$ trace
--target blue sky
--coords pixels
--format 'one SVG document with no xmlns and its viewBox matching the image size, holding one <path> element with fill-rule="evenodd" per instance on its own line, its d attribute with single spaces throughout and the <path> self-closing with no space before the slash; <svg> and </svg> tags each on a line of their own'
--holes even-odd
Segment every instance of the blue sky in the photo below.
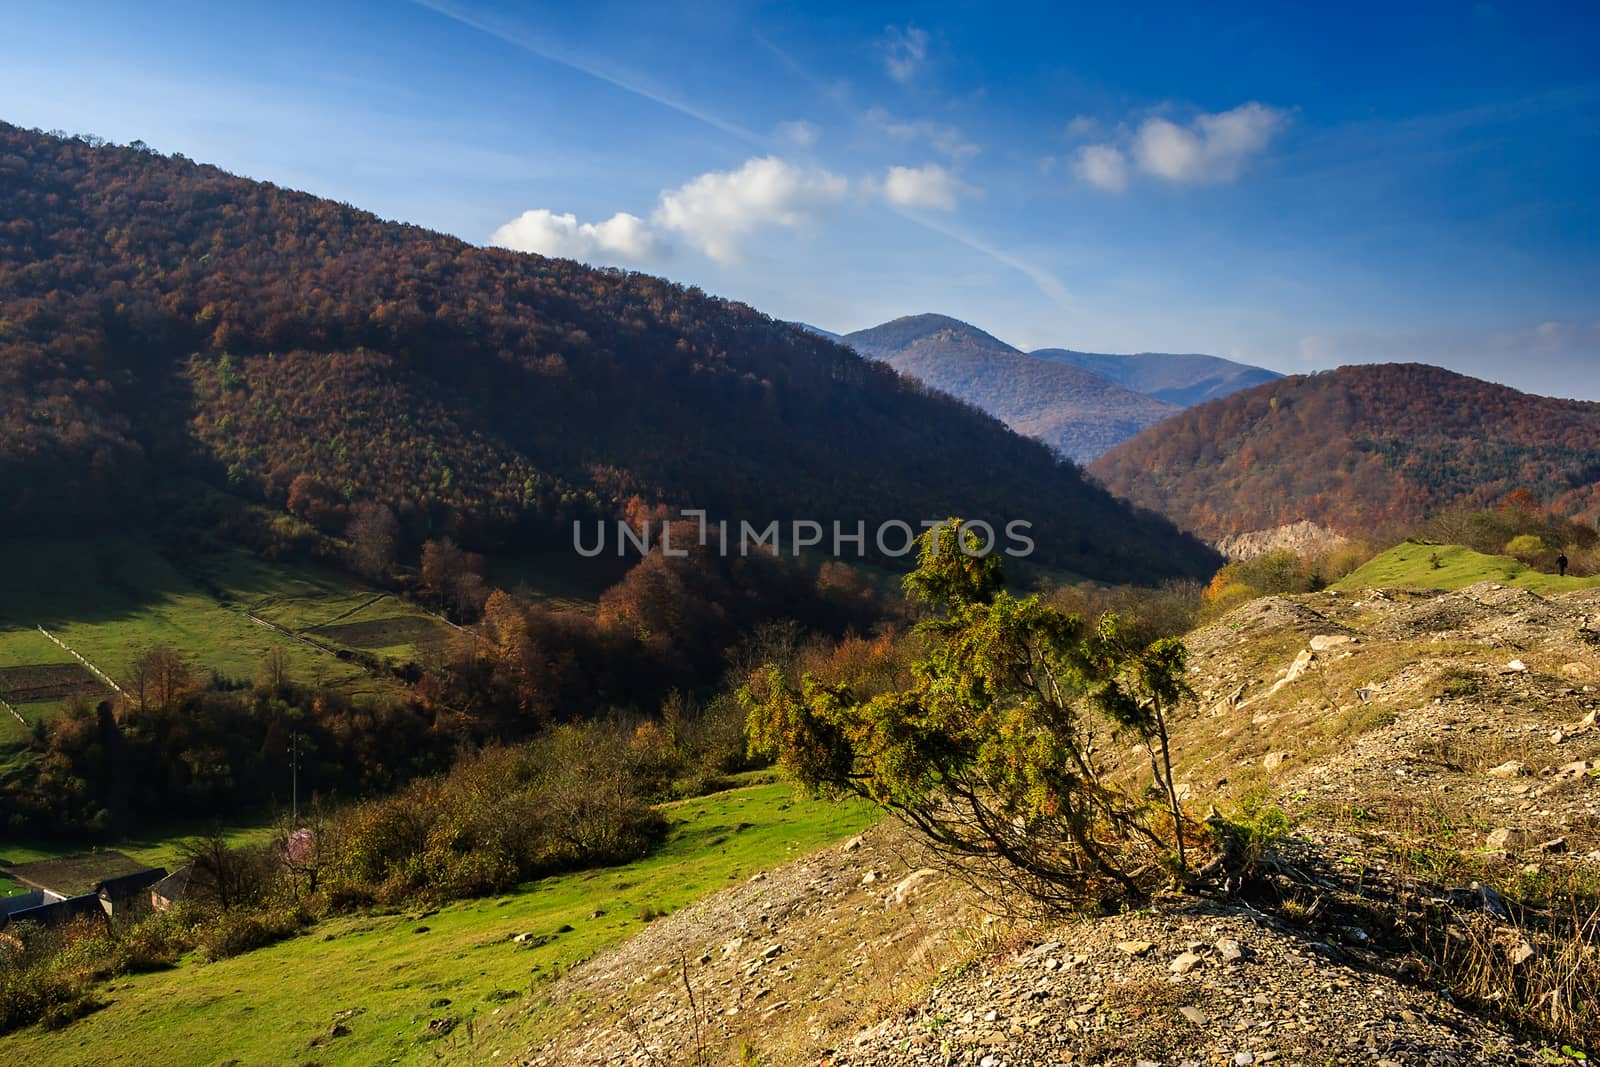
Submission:
<svg viewBox="0 0 1600 1067">
<path fill-rule="evenodd" d="M 1214 352 L 1290 373 L 1378 359 L 1426 360 L 1537 392 L 1600 399 L 1600 4 L 1462 3 L 1289 12 L 1286 5 L 1044 5 L 496 4 L 478 0 L 427 0 L 426 4 L 40 4 L 6 12 L 7 61 L 0 69 L 0 119 L 156 146 L 464 237 L 649 271 L 841 332 L 922 310 L 954 314 L 1022 347 Z"/>
</svg>

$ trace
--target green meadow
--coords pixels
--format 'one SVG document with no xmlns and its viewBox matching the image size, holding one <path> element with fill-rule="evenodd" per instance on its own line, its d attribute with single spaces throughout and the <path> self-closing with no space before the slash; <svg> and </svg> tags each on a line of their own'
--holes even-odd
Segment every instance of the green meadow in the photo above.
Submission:
<svg viewBox="0 0 1600 1067">
<path fill-rule="evenodd" d="M 7 547 L 0 607 L 0 695 L 49 692 L 45 699 L 11 701 L 29 725 L 57 713 L 63 695 L 32 683 L 56 680 L 62 668 L 75 669 L 76 659 L 40 632 L 41 626 L 119 684 L 126 679 L 130 663 L 143 648 L 168 644 L 188 656 L 200 672 L 249 680 L 270 650 L 284 654 L 292 677 L 304 683 L 335 686 L 357 694 L 380 694 L 394 684 L 337 653 L 360 652 L 384 662 L 404 662 L 449 642 L 454 630 L 427 612 L 334 570 L 301 563 L 272 564 L 236 548 L 185 561 L 181 570 L 141 536 L 116 536 L 14 542 Z M 0 776 L 15 768 L 28 728 L 0 710 Z M 83 694 L 98 698 L 109 691 L 92 675 L 78 668 Z M 52 678 L 33 678 L 25 668 L 57 668 Z"/>
<path fill-rule="evenodd" d="M 168 1064 L 341 1065 L 403 1064 L 484 1059 L 479 1036 L 496 1015 L 565 970 L 638 932 L 647 922 L 749 877 L 753 873 L 859 832 L 875 818 L 869 806 L 811 800 L 769 774 L 745 775 L 736 789 L 668 805 L 670 836 L 652 856 L 621 866 L 577 872 L 531 882 L 504 896 L 454 903 L 441 908 L 348 916 L 323 921 L 285 942 L 212 964 L 187 956 L 172 970 L 117 979 L 100 991 L 107 1007 L 56 1032 L 29 1029 L 0 1039 L 0 1061 L 36 1065 L 122 1064 L 155 1067 Z"/>
<path fill-rule="evenodd" d="M 1427 544 L 1407 541 L 1379 555 L 1339 581 L 1332 588 L 1343 591 L 1357 591 L 1374 588 L 1454 590 L 1485 581 L 1524 588 L 1545 595 L 1600 586 L 1600 577 L 1585 578 L 1565 577 L 1536 570 L 1511 557 L 1487 555 L 1460 546 Z"/>
</svg>

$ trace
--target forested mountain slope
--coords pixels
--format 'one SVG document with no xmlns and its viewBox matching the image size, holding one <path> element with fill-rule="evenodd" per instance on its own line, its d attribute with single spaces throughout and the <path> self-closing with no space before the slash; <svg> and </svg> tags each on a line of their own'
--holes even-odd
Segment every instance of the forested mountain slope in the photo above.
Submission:
<svg viewBox="0 0 1600 1067">
<path fill-rule="evenodd" d="M 1154 353 L 1120 354 L 1097 354 L 1058 348 L 1048 348 L 1031 351 L 1033 357 L 1070 364 L 1089 371 L 1125 387 L 1172 404 L 1189 407 L 1283 377 L 1276 372 L 1211 355 Z"/>
<path fill-rule="evenodd" d="M 1516 490 L 1526 490 L 1541 502 L 1565 513 L 1591 515 L 1600 507 L 1600 404 L 1534 396 L 1425 364 L 1353 365 L 1315 375 L 1289 377 L 1188 410 L 1109 452 L 1090 467 L 1091 473 L 1118 494 L 1168 515 L 1181 526 L 1211 538 L 1307 520 L 1346 532 L 1386 524 L 1412 524 L 1446 507 L 1492 505 Z"/>
<path fill-rule="evenodd" d="M 843 340 L 861 353 L 881 360 L 937 389 L 970 402 L 1001 419 L 1018 432 L 1043 440 L 1078 462 L 1085 462 L 1177 411 L 1177 407 L 1126 388 L 1083 368 L 1030 356 L 968 324 L 942 315 L 917 315 L 846 335 Z"/>
<path fill-rule="evenodd" d="M 947 515 L 1032 520 L 1041 559 L 1091 575 L 1204 573 L 1214 562 L 1209 550 L 1093 487 L 1041 445 L 840 346 L 740 305 L 659 279 L 483 247 L 189 161 L 0 125 L 0 509 L 7 521 L 33 530 L 129 518 L 163 479 L 196 474 L 334 529 L 360 500 L 387 501 L 413 531 L 447 531 L 478 545 L 539 531 L 557 537 L 571 518 L 611 513 L 634 495 L 738 519 L 917 520 Z"/>
</svg>

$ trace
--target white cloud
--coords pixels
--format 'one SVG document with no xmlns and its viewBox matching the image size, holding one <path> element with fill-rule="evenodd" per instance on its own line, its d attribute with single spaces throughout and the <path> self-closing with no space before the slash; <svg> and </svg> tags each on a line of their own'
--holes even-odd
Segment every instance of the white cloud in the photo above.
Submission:
<svg viewBox="0 0 1600 1067">
<path fill-rule="evenodd" d="M 1126 156 L 1119 148 L 1109 145 L 1089 145 L 1079 148 L 1074 156 L 1073 170 L 1081 179 L 1100 188 L 1113 191 L 1120 191 L 1126 187 L 1128 176 L 1128 164 Z"/>
<path fill-rule="evenodd" d="M 903 143 L 925 141 L 936 151 L 952 159 L 960 160 L 977 154 L 981 150 L 978 145 L 968 142 L 959 128 L 953 125 L 929 120 L 900 121 L 880 106 L 868 110 L 862 117 L 866 123 L 888 138 Z"/>
<path fill-rule="evenodd" d="M 1087 137 L 1096 131 L 1099 125 L 1098 121 L 1091 116 L 1079 114 L 1069 121 L 1064 131 L 1067 138 L 1075 140 Z"/>
<path fill-rule="evenodd" d="M 887 27 L 884 46 L 886 70 L 893 79 L 903 84 L 911 82 L 926 59 L 929 37 L 926 31 L 908 24 L 904 29 L 892 26 Z"/>
<path fill-rule="evenodd" d="M 572 213 L 556 214 L 544 208 L 524 211 L 520 216 L 496 229 L 490 238 L 490 244 L 515 250 L 594 263 L 636 263 L 664 257 L 667 252 L 665 244 L 643 219 L 621 211 L 601 223 L 580 223 Z"/>
<path fill-rule="evenodd" d="M 1149 118 L 1139 128 L 1134 138 L 1133 154 L 1141 169 L 1148 173 L 1173 182 L 1227 182 L 1237 178 L 1249 158 L 1259 154 L 1287 122 L 1287 112 L 1251 101 L 1227 112 L 1199 115 L 1190 125 L 1182 126 L 1163 118 Z"/>
<path fill-rule="evenodd" d="M 780 122 L 775 129 L 776 137 L 803 149 L 808 149 L 814 146 L 820 138 L 820 130 L 815 124 L 804 120 Z"/>
<path fill-rule="evenodd" d="M 1117 191 L 1126 188 L 1131 163 L 1141 172 L 1175 183 L 1221 183 L 1236 180 L 1253 157 L 1260 155 L 1288 122 L 1289 112 L 1252 101 L 1228 111 L 1197 116 L 1191 123 L 1180 124 L 1162 117 L 1147 118 L 1130 137 L 1118 143 L 1105 143 L 1082 146 L 1075 155 L 1074 171 L 1082 179 L 1104 189 Z M 1080 115 L 1068 125 L 1068 135 L 1090 130 L 1093 122 Z"/>
<path fill-rule="evenodd" d="M 897 206 L 946 210 L 954 210 L 959 196 L 976 192 L 939 164 L 929 164 L 919 168 L 899 166 L 891 167 L 882 182 L 882 192 L 886 200 Z"/>
<path fill-rule="evenodd" d="M 739 170 L 705 173 L 675 190 L 664 192 L 652 220 L 657 226 L 677 231 L 712 258 L 724 263 L 739 260 L 741 239 L 752 231 L 770 224 L 798 228 L 814 224 L 846 197 L 849 186 L 847 179 L 818 168 L 804 168 L 772 156 L 748 160 Z"/>
</svg>

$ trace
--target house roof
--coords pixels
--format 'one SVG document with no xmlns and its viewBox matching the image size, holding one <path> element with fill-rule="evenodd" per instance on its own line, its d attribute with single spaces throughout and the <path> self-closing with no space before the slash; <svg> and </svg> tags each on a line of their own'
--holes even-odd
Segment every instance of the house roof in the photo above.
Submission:
<svg viewBox="0 0 1600 1067">
<path fill-rule="evenodd" d="M 152 892 L 168 900 L 176 900 L 184 894 L 193 871 L 192 864 L 180 868 L 151 885 Z"/>
<path fill-rule="evenodd" d="M 43 861 L 0 867 L 0 873 L 27 887 L 45 890 L 67 898 L 95 891 L 105 882 L 153 870 L 148 866 L 120 852 L 106 850 Z"/>
</svg>

